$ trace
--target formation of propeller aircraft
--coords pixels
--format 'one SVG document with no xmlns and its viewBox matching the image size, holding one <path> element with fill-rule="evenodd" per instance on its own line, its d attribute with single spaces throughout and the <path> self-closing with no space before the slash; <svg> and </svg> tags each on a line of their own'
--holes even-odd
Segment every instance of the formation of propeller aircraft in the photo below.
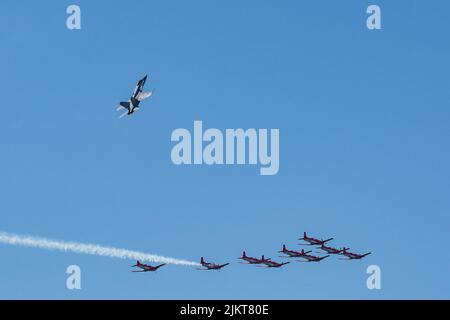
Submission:
<svg viewBox="0 0 450 320">
<path fill-rule="evenodd" d="M 341 249 L 333 248 L 325 244 L 335 238 L 322 239 L 318 239 L 308 236 L 306 232 L 304 232 L 303 237 L 299 239 L 305 242 L 298 245 L 307 246 L 316 246 L 316 248 L 321 250 L 327 254 L 325 255 L 318 256 L 311 254 L 313 250 L 306 251 L 303 249 L 299 251 L 288 249 L 283 243 L 282 250 L 278 252 L 285 255 L 278 257 L 283 258 L 298 258 L 303 260 L 296 260 L 299 262 L 319 262 L 333 255 L 340 255 L 345 256 L 344 260 L 352 260 L 361 259 L 372 253 L 370 252 L 363 254 L 352 253 L 348 251 L 350 249 L 345 247 Z M 271 258 L 265 258 L 263 254 L 261 259 L 248 256 L 244 250 L 242 257 L 237 258 L 245 261 L 246 264 L 252 264 L 265 265 L 268 267 L 282 267 L 290 262 L 284 262 L 280 263 L 272 261 Z"/>
<path fill-rule="evenodd" d="M 283 244 L 282 249 L 277 252 L 285 255 L 278 257 L 282 258 L 299 258 L 298 262 L 319 262 L 333 255 L 346 257 L 339 260 L 359 260 L 371 254 L 371 252 L 360 254 L 349 252 L 350 249 L 346 247 L 340 249 L 325 245 L 328 242 L 334 239 L 332 238 L 323 240 L 310 237 L 304 232 L 303 238 L 298 239 L 304 241 L 304 243 L 300 243 L 301 246 L 316 246 L 316 249 L 322 250 L 325 254 L 320 256 L 311 254 L 313 250 L 306 251 L 302 249 L 298 251 L 289 249 Z M 242 255 L 236 259 L 243 261 L 239 263 L 261 266 L 269 268 L 279 268 L 290 263 L 290 261 L 284 262 L 278 262 L 274 261 L 270 258 L 267 258 L 263 255 L 259 258 L 248 256 L 245 250 Z M 201 256 L 200 263 L 201 267 L 197 268 L 197 270 L 219 270 L 231 263 L 218 264 L 207 262 Z M 162 264 L 154 267 L 146 264 L 142 264 L 138 261 L 133 267 L 141 268 L 142 270 L 132 272 L 142 272 L 155 271 L 166 264 Z"/>
<path fill-rule="evenodd" d="M 287 249 L 285 244 L 282 246 L 282 250 L 278 252 L 285 254 L 279 258 L 299 258 L 298 262 L 319 262 L 333 255 L 340 255 L 346 257 L 340 260 L 359 260 L 372 253 L 360 254 L 349 252 L 349 248 L 344 247 L 340 249 L 328 246 L 327 243 L 335 238 L 319 239 L 309 236 L 304 232 L 303 237 L 299 239 L 305 242 L 298 245 L 315 246 L 327 255 L 320 256 L 312 255 L 312 251 L 306 251 L 303 249 L 299 251 Z M 128 101 L 120 103 L 116 111 L 123 110 L 127 110 L 119 117 L 129 116 L 140 109 L 140 105 L 141 101 L 152 96 L 155 91 L 144 92 L 144 87 L 148 76 L 146 75 L 139 80 L 131 97 Z M 248 256 L 244 250 L 243 255 L 237 259 L 245 261 L 241 263 L 263 266 L 270 268 L 279 268 L 291 262 L 276 262 L 269 258 L 265 258 L 263 254 L 261 259 Z M 228 265 L 230 263 L 218 264 L 206 262 L 201 256 L 199 270 L 219 270 Z M 154 272 L 166 264 L 154 266 L 143 264 L 138 261 L 133 267 L 140 268 L 131 272 Z"/>
</svg>

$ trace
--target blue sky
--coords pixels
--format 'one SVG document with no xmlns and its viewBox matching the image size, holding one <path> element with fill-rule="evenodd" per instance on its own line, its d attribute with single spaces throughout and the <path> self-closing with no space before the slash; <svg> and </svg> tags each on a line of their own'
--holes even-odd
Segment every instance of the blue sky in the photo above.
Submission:
<svg viewBox="0 0 450 320">
<path fill-rule="evenodd" d="M 115 246 L 191 260 L 205 259 L 233 264 L 220 272 L 201 272 L 189 267 L 168 266 L 153 274 L 130 274 L 130 261 L 0 245 L 0 298 L 123 299 L 195 299 L 424 298 L 449 298 L 450 154 L 448 146 L 450 114 L 448 16 L 450 5 L 447 1 L 281 1 L 277 2 L 243 1 L 78 1 L 39 2 L 6 0 L 0 3 L 0 82 L 2 106 L 0 121 L 0 230 L 4 231 Z M 174 166 L 170 160 L 171 132 L 178 127 L 192 129 L 194 120 L 202 120 L 205 128 L 280 128 L 280 172 L 274 176 L 260 176 L 257 166 Z M 334 258 L 319 264 L 294 263 L 281 270 L 272 270 L 241 265 L 235 260 L 245 248 L 249 254 L 276 257 L 283 243 L 294 249 L 303 230 L 319 237 L 335 236 L 334 246 L 349 246 L 356 252 L 373 251 L 372 255 L 361 261 L 340 261 Z M 115 106 L 130 95 L 136 81 L 147 72 L 150 77 L 146 87 L 158 90 L 135 117 L 118 120 Z M 370 31 L 365 27 L 367 5 L 378 4 L 382 10 L 382 31 Z M 82 271 L 82 291 L 70 291 L 65 288 L 67 265 L 78 264 Z M 66 30 L 66 7 L 75 2 L 82 9 L 82 30 Z M 366 289 L 366 266 L 378 264 L 382 271 L 382 291 Z"/>
</svg>

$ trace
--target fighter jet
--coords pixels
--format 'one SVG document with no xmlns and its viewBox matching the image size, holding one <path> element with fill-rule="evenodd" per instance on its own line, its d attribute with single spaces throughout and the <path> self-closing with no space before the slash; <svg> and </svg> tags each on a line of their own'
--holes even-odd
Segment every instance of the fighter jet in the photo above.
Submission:
<svg viewBox="0 0 450 320">
<path fill-rule="evenodd" d="M 117 111 L 121 110 L 123 109 L 128 111 L 124 113 L 119 117 L 121 118 L 126 115 L 130 115 L 134 113 L 136 111 L 140 109 L 140 102 L 143 100 L 152 96 L 154 91 L 147 92 L 143 92 L 143 90 L 145 83 L 147 79 L 147 74 L 145 77 L 140 80 L 137 84 L 133 94 L 128 102 L 120 102 L 119 106 L 117 107 Z"/>
<path fill-rule="evenodd" d="M 143 270 L 134 270 L 131 272 L 152 272 L 167 264 L 161 264 L 157 266 L 152 266 L 145 264 L 143 264 L 138 261 L 137 262 L 137 263 L 131 267 L 137 267 Z"/>
</svg>

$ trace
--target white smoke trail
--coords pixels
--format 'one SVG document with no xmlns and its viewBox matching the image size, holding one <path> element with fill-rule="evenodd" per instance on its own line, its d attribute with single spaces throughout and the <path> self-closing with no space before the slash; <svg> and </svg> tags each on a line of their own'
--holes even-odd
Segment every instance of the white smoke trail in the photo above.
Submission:
<svg viewBox="0 0 450 320">
<path fill-rule="evenodd" d="M 0 243 L 18 246 L 28 247 L 59 251 L 102 256 L 106 257 L 123 259 L 138 260 L 148 262 L 164 263 L 171 264 L 189 266 L 198 266 L 199 263 L 167 257 L 124 249 L 103 246 L 92 244 L 88 244 L 72 242 L 68 242 L 48 239 L 39 237 L 12 234 L 0 231 Z"/>
</svg>

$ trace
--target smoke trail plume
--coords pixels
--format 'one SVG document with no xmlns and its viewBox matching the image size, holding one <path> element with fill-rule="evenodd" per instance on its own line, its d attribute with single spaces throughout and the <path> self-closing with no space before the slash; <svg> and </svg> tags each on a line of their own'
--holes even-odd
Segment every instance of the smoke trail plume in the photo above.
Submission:
<svg viewBox="0 0 450 320">
<path fill-rule="evenodd" d="M 0 243 L 11 245 L 60 251 L 101 256 L 113 258 L 136 260 L 147 262 L 165 263 L 178 265 L 191 266 L 196 266 L 200 264 L 199 263 L 167 257 L 124 249 L 97 245 L 46 239 L 46 238 L 37 237 L 13 234 L 0 231 Z"/>
</svg>

